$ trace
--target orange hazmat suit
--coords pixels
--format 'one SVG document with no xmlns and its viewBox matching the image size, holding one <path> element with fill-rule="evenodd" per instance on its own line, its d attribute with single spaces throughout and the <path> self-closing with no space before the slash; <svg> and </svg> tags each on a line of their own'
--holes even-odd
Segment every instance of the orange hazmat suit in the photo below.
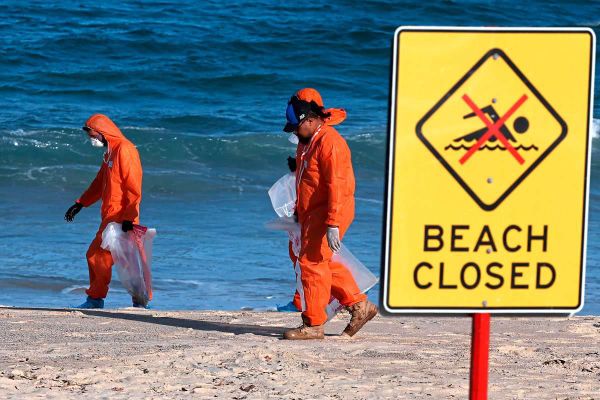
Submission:
<svg viewBox="0 0 600 400">
<path fill-rule="evenodd" d="M 108 292 L 111 277 L 113 261 L 110 252 L 101 248 L 102 234 L 106 226 L 111 222 L 131 221 L 135 224 L 139 224 L 139 209 L 142 193 L 142 168 L 138 152 L 134 145 L 125 137 L 119 129 L 107 116 L 100 114 L 94 114 L 86 121 L 86 126 L 102 134 L 108 143 L 108 150 L 104 155 L 102 164 L 95 178 L 89 187 L 76 202 L 85 207 L 89 206 L 102 199 L 101 212 L 102 221 L 94 239 L 90 245 L 86 255 L 88 263 L 90 282 L 90 287 L 86 291 L 87 295 L 93 298 L 105 298 Z M 151 300 L 153 294 L 149 293 Z"/>
<path fill-rule="evenodd" d="M 345 140 L 331 125 L 344 121 L 346 114 L 344 110 L 336 109 L 324 109 L 330 115 L 308 144 L 299 143 L 296 156 L 297 214 L 301 229 L 301 247 L 299 259 L 306 309 L 303 313 L 303 318 L 312 326 L 321 325 L 327 321 L 326 307 L 332 295 L 347 307 L 367 299 L 366 295 L 361 293 L 352 275 L 343 265 L 331 261 L 333 254 L 327 242 L 326 234 L 328 226 L 338 226 L 341 240 L 354 219 L 355 206 L 354 201 L 355 182 L 350 150 Z M 315 89 L 303 89 L 296 94 L 300 99 L 308 102 L 313 101 L 319 106 L 323 106 L 321 98 Z"/>
</svg>

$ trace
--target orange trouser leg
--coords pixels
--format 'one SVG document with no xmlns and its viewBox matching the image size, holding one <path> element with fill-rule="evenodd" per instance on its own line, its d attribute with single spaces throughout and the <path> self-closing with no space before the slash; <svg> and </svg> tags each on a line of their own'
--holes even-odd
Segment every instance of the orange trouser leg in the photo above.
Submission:
<svg viewBox="0 0 600 400">
<path fill-rule="evenodd" d="M 350 271 L 340 263 L 331 261 L 329 267 L 332 277 L 331 293 L 343 306 L 350 306 L 359 302 L 366 300 L 367 298 L 366 294 L 361 293 Z"/>
<path fill-rule="evenodd" d="M 293 298 L 293 303 L 297 310 L 301 311 L 302 309 L 302 302 L 301 297 L 297 290 L 296 290 L 295 294 Z"/>
<path fill-rule="evenodd" d="M 365 295 L 361 294 L 350 272 L 345 269 L 341 264 L 330 262 L 333 254 L 328 245 L 326 237 L 327 226 L 322 222 L 326 219 L 318 216 L 310 216 L 302 223 L 302 239 L 301 252 L 299 257 L 306 308 L 302 315 L 310 325 L 320 325 L 326 322 L 327 318 L 325 309 L 332 295 L 338 299 L 342 305 L 351 305 L 366 299 Z M 341 239 L 351 223 L 349 222 L 343 226 L 339 226 Z"/>
<path fill-rule="evenodd" d="M 105 224 L 102 224 L 95 238 L 90 245 L 86 255 L 88 263 L 90 282 L 90 286 L 88 290 L 86 290 L 87 295 L 93 298 L 105 298 L 107 295 L 111 278 L 113 260 L 110 252 L 105 250 L 100 247 L 102 240 L 102 234 Z"/>
<path fill-rule="evenodd" d="M 300 295 L 298 291 L 296 290 L 292 301 L 297 310 L 302 310 L 302 304 Z M 292 265 L 294 268 L 298 259 L 294 253 L 292 245 L 292 243 L 290 240 L 289 245 L 289 252 L 290 260 L 292 261 Z"/>
<path fill-rule="evenodd" d="M 306 309 L 302 315 L 309 325 L 314 326 L 324 324 L 327 320 L 325 309 L 330 300 L 331 286 L 331 275 L 328 266 L 326 262 L 318 263 L 306 261 L 301 263 L 302 279 Z"/>
</svg>

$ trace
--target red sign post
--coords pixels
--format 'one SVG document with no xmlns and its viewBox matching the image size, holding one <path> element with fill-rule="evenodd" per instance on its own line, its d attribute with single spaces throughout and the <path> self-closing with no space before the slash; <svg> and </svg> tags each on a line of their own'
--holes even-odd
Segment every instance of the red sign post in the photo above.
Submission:
<svg viewBox="0 0 600 400">
<path fill-rule="evenodd" d="M 490 313 L 478 313 L 472 315 L 472 334 L 471 357 L 470 386 L 470 400 L 487 400 L 488 382 L 488 366 L 489 354 L 490 332 Z"/>
</svg>

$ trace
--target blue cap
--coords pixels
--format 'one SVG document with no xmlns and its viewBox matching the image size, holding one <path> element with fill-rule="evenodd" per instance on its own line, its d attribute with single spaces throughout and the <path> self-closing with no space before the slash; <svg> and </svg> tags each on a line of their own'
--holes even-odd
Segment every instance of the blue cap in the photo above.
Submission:
<svg viewBox="0 0 600 400">
<path fill-rule="evenodd" d="M 286 132 L 293 132 L 297 129 L 299 124 L 306 118 L 311 110 L 311 103 L 301 100 L 297 96 L 293 96 L 288 103 L 286 110 L 286 124 L 283 130 Z"/>
</svg>

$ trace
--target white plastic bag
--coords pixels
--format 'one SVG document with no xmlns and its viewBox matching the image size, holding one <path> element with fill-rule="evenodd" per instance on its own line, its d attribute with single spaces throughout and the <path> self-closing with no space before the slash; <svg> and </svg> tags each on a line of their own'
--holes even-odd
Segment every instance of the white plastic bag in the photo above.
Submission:
<svg viewBox="0 0 600 400">
<path fill-rule="evenodd" d="M 150 229 L 138 225 L 134 225 L 134 230 L 127 232 L 123 232 L 120 224 L 113 222 L 108 224 L 102 234 L 102 240 L 101 247 L 110 252 L 117 270 L 119 278 L 121 282 L 136 303 L 141 305 L 146 306 L 152 297 L 151 261 L 152 257 L 152 244 L 156 233 L 156 229 Z"/>
<path fill-rule="evenodd" d="M 294 221 L 293 217 L 287 217 L 283 216 L 285 217 L 276 218 L 266 223 L 265 227 L 271 230 L 277 230 L 284 231 L 288 232 L 297 230 L 298 232 L 300 231 L 299 224 Z"/>
<path fill-rule="evenodd" d="M 288 173 L 277 181 L 269 190 L 268 193 L 275 211 L 279 217 L 292 217 L 294 213 L 295 209 L 296 196 L 295 177 L 295 173 Z"/>
<path fill-rule="evenodd" d="M 337 262 L 345 266 L 352 274 L 362 294 L 365 293 L 378 283 L 379 280 L 363 263 L 359 261 L 342 242 L 339 252 L 333 254 L 332 261 Z"/>
</svg>

